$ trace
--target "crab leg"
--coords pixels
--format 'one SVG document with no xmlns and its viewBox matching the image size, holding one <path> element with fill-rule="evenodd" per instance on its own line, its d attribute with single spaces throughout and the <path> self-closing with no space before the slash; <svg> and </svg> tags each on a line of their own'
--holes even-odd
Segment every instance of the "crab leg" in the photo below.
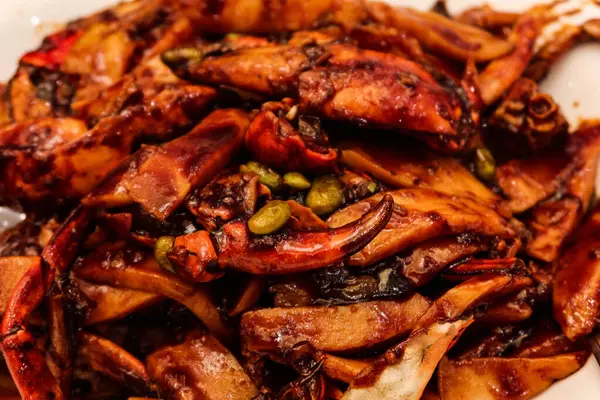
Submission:
<svg viewBox="0 0 600 400">
<path fill-rule="evenodd" d="M 305 232 L 285 232 L 260 238 L 250 233 L 247 224 L 242 221 L 236 221 L 226 224 L 221 232 L 215 234 L 218 251 L 218 262 L 221 267 L 227 267 L 253 274 L 279 274 L 305 271 L 324 267 L 338 262 L 358 251 L 371 241 L 387 223 L 392 215 L 393 201 L 391 196 L 385 195 L 374 209 L 364 215 L 358 220 L 334 229 Z"/>
</svg>

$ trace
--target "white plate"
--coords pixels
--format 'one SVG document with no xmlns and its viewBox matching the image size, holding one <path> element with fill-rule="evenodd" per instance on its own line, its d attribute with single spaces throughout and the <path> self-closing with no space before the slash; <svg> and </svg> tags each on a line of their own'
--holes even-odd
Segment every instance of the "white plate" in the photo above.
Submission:
<svg viewBox="0 0 600 400">
<path fill-rule="evenodd" d="M 94 11 L 114 3 L 114 0 L 0 0 L 0 77 L 0 81 L 9 79 L 15 68 L 18 58 L 25 50 L 35 48 L 45 34 L 49 33 L 61 23 Z M 581 118 L 600 118 L 600 81 L 597 71 L 600 65 L 600 44 L 589 44 L 572 50 L 554 66 L 550 75 L 543 84 L 543 88 L 552 95 L 561 106 L 571 124 L 576 126 Z M 599 398 L 600 390 L 600 368 L 592 357 L 585 366 L 574 375 L 557 383 L 537 398 L 539 400 L 595 400 Z M 540 1 L 532 0 L 447 0 L 449 11 L 454 14 L 475 5 L 487 2 L 496 8 L 511 11 L 521 11 Z M 408 5 L 427 10 L 436 0 L 389 0 L 390 3 Z M 584 12 L 569 18 L 577 23 L 600 14 L 600 7 L 586 6 Z M 7 214 L 0 207 L 0 231 L 4 223 L 13 221 L 16 216 Z"/>
</svg>

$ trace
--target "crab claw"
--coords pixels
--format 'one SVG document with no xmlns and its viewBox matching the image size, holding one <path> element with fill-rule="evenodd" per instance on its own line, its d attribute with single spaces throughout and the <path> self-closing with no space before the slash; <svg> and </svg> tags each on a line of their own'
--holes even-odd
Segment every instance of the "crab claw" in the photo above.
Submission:
<svg viewBox="0 0 600 400">
<path fill-rule="evenodd" d="M 324 171 L 329 172 L 334 170 L 338 156 L 337 151 L 325 145 L 318 143 L 321 134 L 310 128 L 310 132 L 302 132 L 302 119 L 299 123 L 300 130 L 296 130 L 288 120 L 287 115 L 293 120 L 292 107 L 284 119 L 274 113 L 278 110 L 263 109 L 254 119 L 248 129 L 245 140 L 247 147 L 258 161 L 277 169 L 292 171 L 296 170 L 305 171 Z M 316 134 L 316 138 L 311 137 Z M 274 108 L 282 108 L 275 106 Z"/>
<path fill-rule="evenodd" d="M 221 232 L 215 235 L 219 256 L 218 260 L 221 267 L 228 267 L 241 271 L 254 274 L 277 274 L 298 272 L 321 268 L 338 262 L 360 250 L 374 238 L 386 225 L 392 214 L 394 203 L 391 196 L 385 195 L 376 208 L 356 221 L 338 228 L 306 232 L 283 232 L 272 236 L 260 237 L 252 235 L 244 221 L 236 221 L 226 224 Z"/>
<path fill-rule="evenodd" d="M 26 400 L 49 399 L 61 400 L 65 398 L 57 380 L 53 376 L 46 362 L 44 354 L 36 345 L 36 340 L 25 324 L 27 318 L 39 305 L 43 301 L 45 290 L 41 259 L 37 257 L 32 257 L 27 271 L 13 290 L 0 325 L 0 345 L 4 358 L 22 398 Z"/>
</svg>

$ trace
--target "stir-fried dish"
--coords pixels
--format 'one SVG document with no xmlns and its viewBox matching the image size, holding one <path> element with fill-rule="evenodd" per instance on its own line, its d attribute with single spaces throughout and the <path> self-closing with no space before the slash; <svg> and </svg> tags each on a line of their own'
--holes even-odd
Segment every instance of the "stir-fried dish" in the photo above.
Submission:
<svg viewBox="0 0 600 400">
<path fill-rule="evenodd" d="M 537 86 L 557 59 L 575 45 L 599 38 L 597 21 L 562 30 L 558 39 L 538 48 L 534 46 L 545 26 L 557 18 L 552 5 L 537 6 L 521 14 L 498 12 L 484 5 L 451 19 L 440 5 L 430 12 L 355 0 L 134 0 L 72 22 L 45 39 L 39 48 L 22 56 L 14 76 L 0 88 L 0 201 L 28 216 L 22 223 L 0 234 L 0 397 L 19 399 L 159 399 L 258 400 L 529 399 L 578 370 L 591 354 L 587 340 L 600 316 L 600 209 L 594 206 L 600 127 L 588 122 L 572 132 L 557 103 Z"/>
</svg>

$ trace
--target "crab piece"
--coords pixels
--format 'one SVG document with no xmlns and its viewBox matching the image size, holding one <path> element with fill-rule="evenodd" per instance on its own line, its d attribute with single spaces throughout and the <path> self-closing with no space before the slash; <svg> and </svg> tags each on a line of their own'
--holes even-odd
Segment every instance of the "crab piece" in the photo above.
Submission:
<svg viewBox="0 0 600 400">
<path fill-rule="evenodd" d="M 517 21 L 509 38 L 510 43 L 514 45 L 514 50 L 510 53 L 493 61 L 483 70 L 479 76 L 481 98 L 486 105 L 492 104 L 502 96 L 524 72 L 533 55 L 534 47 L 535 42 L 542 30 L 542 18 L 535 12 L 530 12 L 522 15 Z"/>
<path fill-rule="evenodd" d="M 313 43 L 300 46 L 282 45 L 257 48 L 244 48 L 220 55 L 208 55 L 199 62 L 187 64 L 182 68 L 175 68 L 174 72 L 182 78 L 201 83 L 224 85 L 232 86 L 236 88 L 266 95 L 277 95 L 284 96 L 296 92 L 298 75 L 324 60 L 327 54 L 326 49 Z"/>
<path fill-rule="evenodd" d="M 501 398 L 522 399 L 530 399 L 545 390 L 556 381 L 565 378 L 581 368 L 587 359 L 588 353 L 584 352 L 579 352 L 544 358 L 478 358 L 456 361 L 445 359 L 440 363 L 438 378 L 438 386 L 443 399 L 451 400 L 469 398 L 492 400 Z M 506 381 L 509 376 L 511 381 Z"/>
<path fill-rule="evenodd" d="M 75 258 L 83 240 L 87 234 L 94 218 L 94 211 L 80 206 L 77 206 L 57 231 L 52 238 L 44 248 L 42 255 L 43 260 L 58 274 L 66 272 L 73 262 Z"/>
<path fill-rule="evenodd" d="M 41 303 L 45 294 L 45 278 L 42 270 L 41 259 L 37 257 L 31 257 L 27 271 L 14 288 L 5 309 L 4 315 L 0 324 L 0 346 L 7 365 L 20 394 L 23 399 L 32 399 L 50 398 L 59 400 L 66 399 L 57 381 L 53 376 L 46 362 L 43 352 L 37 347 L 35 338 L 27 327 L 26 319 Z"/>
<path fill-rule="evenodd" d="M 542 261 L 551 262 L 559 257 L 561 248 L 578 223 L 587 211 L 594 191 L 600 147 L 600 128 L 596 126 L 584 127 L 569 137 L 570 141 L 568 149 L 573 159 L 573 171 L 564 186 L 562 193 L 537 205 L 532 211 L 530 217 L 526 222 L 532 234 L 526 248 L 528 254 Z"/>
<path fill-rule="evenodd" d="M 496 31 L 512 27 L 518 19 L 519 13 L 503 12 L 495 10 L 487 4 L 471 8 L 464 11 L 454 19 L 458 22 L 491 31 Z"/>
<path fill-rule="evenodd" d="M 440 360 L 466 329 L 474 320 L 473 316 L 463 315 L 469 310 L 502 295 L 516 290 L 520 286 L 510 277 L 505 275 L 492 274 L 473 278 L 451 289 L 435 301 L 419 319 L 410 336 L 403 342 L 391 348 L 355 377 L 343 399 L 370 399 L 374 398 L 391 399 L 403 398 L 410 399 L 419 399 L 424 391 Z"/>
<path fill-rule="evenodd" d="M 206 186 L 197 188 L 189 194 L 185 201 L 185 205 L 196 217 L 196 221 L 209 231 L 216 231 L 224 224 L 238 217 L 250 217 L 255 211 L 257 202 L 260 197 L 270 197 L 269 189 L 259 183 L 259 176 L 254 173 L 237 173 L 235 174 L 225 174 L 217 177 Z"/>
<path fill-rule="evenodd" d="M 121 319 L 137 311 L 145 309 L 161 301 L 165 298 L 158 294 L 128 289 L 122 289 L 104 285 L 93 284 L 73 276 L 70 278 L 72 283 L 90 300 L 91 304 L 85 319 L 85 325 L 95 325 L 110 321 Z"/>
<path fill-rule="evenodd" d="M 392 215 L 393 203 L 391 196 L 385 195 L 371 211 L 367 212 L 357 220 L 336 227 L 317 231 L 286 231 L 262 237 L 251 234 L 247 224 L 243 221 L 233 221 L 225 225 L 221 231 L 215 234 L 215 239 L 218 251 L 218 263 L 223 268 L 227 267 L 252 274 L 282 274 L 305 271 L 320 268 L 337 263 L 357 252 L 370 242 L 385 226 Z"/>
<path fill-rule="evenodd" d="M 167 253 L 169 260 L 175 263 L 177 272 L 195 282 L 208 282 L 220 278 L 225 272 L 217 266 L 217 256 L 210 235 L 207 231 L 198 231 L 193 233 L 176 237 L 173 246 Z"/>
<path fill-rule="evenodd" d="M 372 140 L 349 140 L 338 143 L 341 150 L 340 162 L 349 166 L 355 171 L 364 171 L 386 184 L 396 188 L 408 188 L 417 187 L 430 188 L 446 194 L 472 197 L 502 211 L 501 199 L 481 182 L 466 168 L 457 159 L 435 153 L 421 144 L 405 141 L 392 142 L 388 139 L 384 141 L 376 141 Z"/>
<path fill-rule="evenodd" d="M 158 391 L 163 398 L 177 399 L 198 398 L 213 400 L 227 399 L 236 400 L 245 400 L 253 398 L 258 395 L 258 390 L 234 356 L 212 335 L 198 331 L 193 331 L 185 336 L 183 343 L 164 347 L 150 354 L 146 360 L 146 368 L 150 377 L 156 382 Z"/>
<path fill-rule="evenodd" d="M 418 64 L 394 55 L 367 50 L 353 51 L 337 51 L 328 62 L 331 66 L 321 66 L 300 74 L 298 90 L 300 110 L 305 113 L 318 115 L 328 119 L 357 122 L 359 125 L 407 131 L 416 137 L 444 151 L 455 152 L 463 149 L 470 132 L 465 125 L 472 123 L 462 118 L 464 105 L 456 91 L 448 91 L 433 79 L 429 73 Z M 340 46 L 336 49 L 353 49 L 348 46 Z"/>
<path fill-rule="evenodd" d="M 364 349 L 404 335 L 410 331 L 429 305 L 429 300 L 417 293 L 410 298 L 400 301 L 382 301 L 364 302 L 351 305 L 329 307 L 323 306 L 262 309 L 245 313 L 242 317 L 241 326 L 241 333 L 246 351 L 253 352 L 271 352 L 292 347 L 298 343 L 308 341 L 315 349 L 330 352 L 337 352 Z"/>
<path fill-rule="evenodd" d="M 195 27 L 203 32 L 218 33 L 238 32 L 245 33 L 274 33 L 295 31 L 303 29 L 308 29 L 324 18 L 330 13 L 340 13 L 344 11 L 343 5 L 349 2 L 329 0 L 322 1 L 314 0 L 271 1 L 227 0 L 217 6 L 207 6 L 200 0 L 189 0 L 185 3 L 185 13 L 193 22 Z M 351 15 L 346 11 L 346 16 Z"/>
<path fill-rule="evenodd" d="M 114 207 L 137 203 L 145 210 L 160 220 L 164 220 L 175 210 L 194 187 L 204 185 L 227 164 L 242 144 L 244 135 L 249 123 L 248 115 L 243 111 L 235 109 L 221 109 L 211 113 L 189 133 L 161 146 L 149 146 L 140 150 L 107 175 L 103 182 L 81 201 L 88 207 L 100 206 Z"/>
<path fill-rule="evenodd" d="M 569 178 L 573 171 L 572 158 L 562 149 L 550 149 L 525 158 L 513 159 L 496 168 L 496 182 L 508 199 L 508 205 L 513 213 L 518 214 L 528 210 L 541 201 L 558 191 L 560 187 Z"/>
<path fill-rule="evenodd" d="M 433 12 L 423 12 L 404 7 L 393 7 L 387 4 L 378 2 L 368 2 L 367 8 L 371 18 L 384 25 L 392 26 L 401 31 L 405 31 L 413 35 L 426 47 L 456 60 L 465 61 L 472 58 L 476 61 L 489 61 L 509 53 L 512 49 L 511 43 L 496 37 L 483 30 L 454 21 Z"/>
<path fill-rule="evenodd" d="M 450 264 L 463 258 L 486 250 L 490 247 L 487 243 L 477 240 L 471 240 L 472 238 L 468 236 L 450 237 L 443 237 L 437 238 L 424 242 L 413 248 L 408 256 L 402 257 L 397 257 L 396 262 L 400 263 L 402 270 L 402 274 L 410 281 L 413 286 L 418 287 L 423 286 L 429 282 Z"/>
<path fill-rule="evenodd" d="M 27 53 L 20 58 L 20 63 L 48 69 L 57 69 L 63 63 L 71 49 L 83 32 L 79 30 L 66 29 L 57 32 L 45 37 L 39 49 Z"/>
<path fill-rule="evenodd" d="M 298 118 L 298 129 L 292 125 L 294 118 L 289 121 L 287 115 L 293 110 L 286 106 L 282 103 L 268 103 L 263 106 L 263 110 L 254 118 L 247 131 L 245 141 L 246 147 L 257 161 L 272 168 L 283 171 L 295 171 L 319 173 L 335 172 L 338 152 L 329 145 L 327 136 L 317 123 L 316 130 L 310 123 L 314 118 L 308 119 L 302 116 Z"/>
<path fill-rule="evenodd" d="M 83 361 L 93 369 L 99 372 L 125 384 L 129 387 L 133 387 L 140 392 L 146 392 L 151 385 L 150 380 L 143 363 L 125 350 L 114 343 L 108 340 L 93 334 L 81 331 L 78 337 L 79 341 L 78 346 L 79 355 Z"/>
<path fill-rule="evenodd" d="M 30 270 L 33 264 L 37 262 L 38 257 L 32 256 L 12 256 L 8 257 L 0 257 L 0 272 L 2 279 L 0 282 L 0 317 L 4 314 L 6 310 L 13 291 L 17 285 Z"/>
<path fill-rule="evenodd" d="M 22 64 L 9 82 L 4 97 L 6 102 L 4 106 L 7 112 L 5 123 L 12 122 L 24 122 L 30 119 L 49 117 L 66 117 L 71 115 L 70 103 L 75 93 L 79 77 L 66 74 L 56 70 L 51 70 Z"/>
<path fill-rule="evenodd" d="M 579 235 L 580 239 L 576 241 L 574 245 L 566 250 L 559 262 L 559 266 L 555 276 L 553 291 L 553 304 L 554 316 L 561 326 L 566 336 L 572 340 L 591 333 L 595 326 L 597 318 L 600 313 L 600 264 L 598 254 L 600 246 L 600 214 L 597 207 L 592 217 L 582 229 L 586 235 Z"/>
<path fill-rule="evenodd" d="M 191 124 L 190 115 L 203 109 L 215 96 L 215 89 L 193 86 L 182 86 L 165 90 L 153 98 L 151 102 L 142 106 L 133 108 L 128 112 L 103 119 L 89 131 L 83 121 L 72 119 L 43 119 L 5 127 L 0 133 L 0 145 L 4 152 L 10 151 L 8 161 L 2 172 L 6 181 L 3 197 L 21 198 L 27 201 L 38 202 L 49 197 L 70 198 L 78 198 L 85 194 L 101 180 L 103 176 L 129 154 L 135 141 L 143 136 L 166 137 L 175 130 L 182 129 Z M 37 143 L 33 148 L 29 143 Z"/>
<path fill-rule="evenodd" d="M 73 273 L 76 277 L 95 283 L 158 294 L 171 299 L 184 305 L 206 325 L 209 330 L 225 341 L 229 341 L 232 335 L 231 329 L 224 323 L 216 306 L 207 288 L 201 286 L 193 285 L 176 275 L 161 269 L 155 259 L 135 249 L 125 249 L 125 242 L 118 243 L 100 248 L 94 252 L 78 261 Z"/>
<path fill-rule="evenodd" d="M 494 113 L 488 120 L 489 126 L 495 131 L 495 136 L 501 135 L 502 139 L 498 138 L 497 142 L 511 142 L 511 145 L 499 145 L 512 152 L 523 153 L 525 148 L 535 152 L 549 145 L 558 139 L 564 139 L 568 132 L 568 124 L 559 107 L 549 95 L 540 92 L 536 83 L 526 78 L 519 78 L 512 86 L 508 93 Z M 507 141 L 506 134 L 512 135 Z"/>
<path fill-rule="evenodd" d="M 357 375 L 344 395 L 343 400 L 353 400 L 378 398 L 384 400 L 401 399 L 420 399 L 439 361 L 467 327 L 472 323 L 473 317 L 452 322 L 438 322 L 414 332 L 402 343 L 389 350 Z"/>
<path fill-rule="evenodd" d="M 547 75 L 550 69 L 556 61 L 577 44 L 582 38 L 582 34 L 585 28 L 576 25 L 564 24 L 558 31 L 553 34 L 552 38 L 535 53 L 523 75 L 528 78 L 538 82 L 544 79 Z"/>
<path fill-rule="evenodd" d="M 74 115 L 87 121 L 93 127 L 100 119 L 115 115 L 130 107 L 147 104 L 161 92 L 167 89 L 176 89 L 190 85 L 176 77 L 158 56 L 141 63 L 132 71 L 124 76 L 119 81 L 108 87 L 97 96 L 85 99 L 76 99 L 71 105 Z M 157 96 L 157 100 L 162 98 Z"/>
<path fill-rule="evenodd" d="M 386 227 L 358 253 L 349 258 L 348 264 L 355 266 L 368 266 L 385 259 L 412 246 L 440 236 L 457 235 L 468 232 L 478 237 L 492 237 L 497 236 L 507 239 L 515 238 L 516 232 L 507 221 L 489 207 L 468 197 L 450 196 L 432 189 L 414 188 L 396 190 L 388 193 L 394 198 L 395 206 L 391 218 Z M 328 225 L 333 228 L 348 224 L 372 209 L 381 199 L 383 194 L 376 195 L 347 207 L 333 214 L 327 221 Z"/>
</svg>

